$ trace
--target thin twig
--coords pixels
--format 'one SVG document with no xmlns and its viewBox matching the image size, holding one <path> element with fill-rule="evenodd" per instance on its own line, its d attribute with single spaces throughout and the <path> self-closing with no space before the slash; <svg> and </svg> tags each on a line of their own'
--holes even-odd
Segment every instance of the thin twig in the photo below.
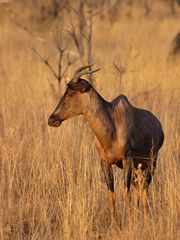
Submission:
<svg viewBox="0 0 180 240">
<path fill-rule="evenodd" d="M 34 48 L 31 49 L 35 52 L 35 53 L 41 60 L 46 66 L 47 64 L 47 66 L 53 74 L 57 80 L 59 80 L 59 76 L 58 75 L 52 67 L 49 62 L 47 58 L 42 57 L 38 51 Z"/>
</svg>

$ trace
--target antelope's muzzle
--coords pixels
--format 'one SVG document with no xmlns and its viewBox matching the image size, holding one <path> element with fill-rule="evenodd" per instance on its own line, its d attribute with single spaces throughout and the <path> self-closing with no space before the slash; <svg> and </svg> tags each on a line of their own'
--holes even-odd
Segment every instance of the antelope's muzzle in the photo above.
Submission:
<svg viewBox="0 0 180 240">
<path fill-rule="evenodd" d="M 48 125 L 51 127 L 59 127 L 60 126 L 62 121 L 57 117 L 53 115 L 51 115 L 48 120 Z"/>
</svg>

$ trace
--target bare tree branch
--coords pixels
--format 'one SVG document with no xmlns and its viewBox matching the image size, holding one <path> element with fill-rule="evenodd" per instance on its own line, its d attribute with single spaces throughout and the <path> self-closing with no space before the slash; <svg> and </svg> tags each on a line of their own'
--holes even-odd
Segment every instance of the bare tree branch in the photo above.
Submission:
<svg viewBox="0 0 180 240">
<path fill-rule="evenodd" d="M 59 76 L 58 75 L 52 67 L 49 62 L 47 58 L 42 57 L 39 53 L 34 47 L 33 49 L 32 49 L 35 53 L 46 66 L 47 64 L 47 66 L 53 74 L 56 79 L 59 80 Z"/>
<path fill-rule="evenodd" d="M 117 81 L 118 79 L 119 85 L 119 90 L 122 91 L 122 79 L 123 75 L 127 72 L 126 69 L 127 65 L 126 63 L 123 67 L 120 63 L 119 65 L 115 62 L 113 62 L 113 66 L 115 70 L 115 74 Z"/>
</svg>

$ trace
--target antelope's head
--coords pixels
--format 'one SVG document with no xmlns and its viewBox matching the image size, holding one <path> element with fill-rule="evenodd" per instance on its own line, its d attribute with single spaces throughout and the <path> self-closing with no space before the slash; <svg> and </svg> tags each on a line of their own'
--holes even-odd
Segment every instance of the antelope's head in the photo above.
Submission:
<svg viewBox="0 0 180 240">
<path fill-rule="evenodd" d="M 67 88 L 65 92 L 54 111 L 50 116 L 48 120 L 48 122 L 49 126 L 54 127 L 59 127 L 62 121 L 81 114 L 85 114 L 88 109 L 87 108 L 87 103 L 88 101 L 87 96 L 89 92 L 92 88 L 92 85 L 87 81 L 80 77 L 86 74 L 91 74 L 101 69 L 92 70 L 88 70 L 92 65 L 93 64 L 86 66 L 80 68 L 75 72 L 73 77 L 71 81 L 67 84 Z"/>
</svg>

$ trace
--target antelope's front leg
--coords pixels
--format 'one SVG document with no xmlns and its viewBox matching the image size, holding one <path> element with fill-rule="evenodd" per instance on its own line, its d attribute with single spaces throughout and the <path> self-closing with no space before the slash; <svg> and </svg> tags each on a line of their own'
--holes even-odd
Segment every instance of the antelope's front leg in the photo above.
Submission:
<svg viewBox="0 0 180 240">
<path fill-rule="evenodd" d="M 130 187 L 131 183 L 132 169 L 132 159 L 128 158 L 127 159 L 123 159 L 123 165 L 124 181 L 124 192 L 123 196 L 126 203 L 130 208 Z"/>
<path fill-rule="evenodd" d="M 111 165 L 107 163 L 103 160 L 101 160 L 101 164 L 102 168 L 105 178 L 107 186 L 109 191 L 110 201 L 111 220 L 111 222 L 114 222 L 115 220 L 115 200 L 114 183 L 113 170 Z"/>
</svg>

